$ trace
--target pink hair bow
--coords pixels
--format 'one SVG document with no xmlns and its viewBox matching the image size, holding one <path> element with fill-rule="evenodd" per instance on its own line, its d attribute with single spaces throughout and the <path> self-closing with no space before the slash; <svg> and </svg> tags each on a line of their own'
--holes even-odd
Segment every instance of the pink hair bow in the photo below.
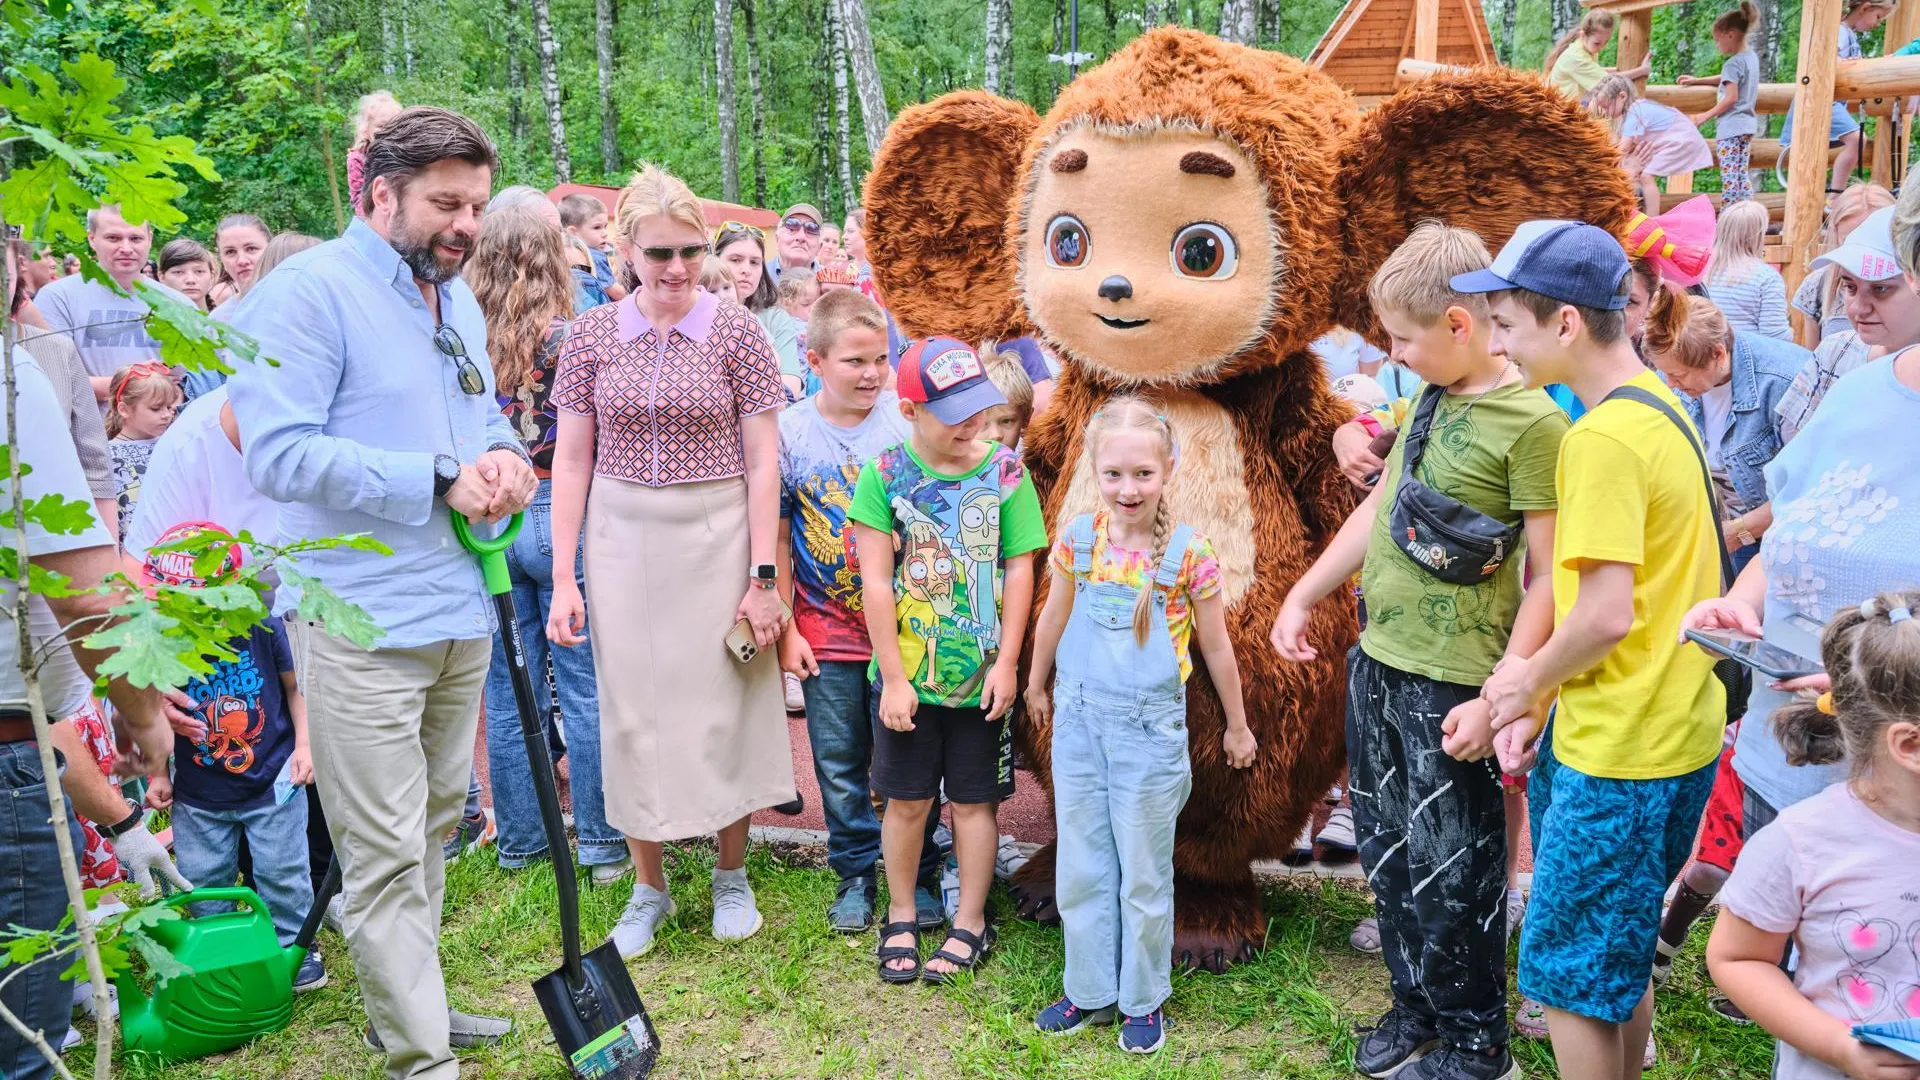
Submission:
<svg viewBox="0 0 1920 1080">
<path fill-rule="evenodd" d="M 1711 197 L 1702 194 L 1683 203 L 1662 215 L 1653 218 L 1638 212 L 1630 221 L 1624 246 L 1630 256 L 1646 259 L 1662 278 L 1682 286 L 1696 285 L 1706 274 L 1715 230 L 1715 217 Z"/>
</svg>

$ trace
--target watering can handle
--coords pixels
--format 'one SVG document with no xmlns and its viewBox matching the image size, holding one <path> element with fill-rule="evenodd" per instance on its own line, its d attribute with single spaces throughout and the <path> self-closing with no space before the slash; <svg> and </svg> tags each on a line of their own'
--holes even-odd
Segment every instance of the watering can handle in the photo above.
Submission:
<svg viewBox="0 0 1920 1080">
<path fill-rule="evenodd" d="M 511 589 L 505 553 L 519 533 L 524 522 L 524 513 L 515 513 L 499 536 L 490 540 L 481 539 L 474 536 L 464 516 L 456 511 L 450 515 L 457 536 L 462 546 L 479 557 L 488 594 L 494 596 L 508 593 Z"/>
<path fill-rule="evenodd" d="M 212 902 L 228 902 L 245 904 L 254 910 L 265 911 L 264 903 L 255 891 L 242 886 L 198 888 L 187 892 L 174 891 L 161 900 L 165 906 L 174 907 L 187 903 Z"/>
</svg>

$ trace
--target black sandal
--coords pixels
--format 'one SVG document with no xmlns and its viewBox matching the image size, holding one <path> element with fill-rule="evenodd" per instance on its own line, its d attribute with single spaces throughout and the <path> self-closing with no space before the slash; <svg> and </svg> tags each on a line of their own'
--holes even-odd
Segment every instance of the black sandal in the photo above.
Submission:
<svg viewBox="0 0 1920 1080">
<path fill-rule="evenodd" d="M 979 936 L 955 925 L 947 931 L 947 940 L 956 940 L 970 947 L 972 951 L 968 957 L 963 959 L 954 955 L 943 946 L 928 959 L 942 959 L 953 965 L 956 970 L 949 972 L 939 972 L 925 968 L 923 975 L 925 981 L 937 985 L 944 985 L 963 972 L 974 971 L 985 960 L 997 941 L 997 935 L 990 923 Z"/>
<path fill-rule="evenodd" d="M 891 984 L 903 984 L 917 981 L 923 975 L 923 966 L 919 948 L 919 928 L 913 920 L 888 923 L 880 932 L 877 954 L 878 971 L 882 981 Z M 902 934 L 912 934 L 913 946 L 888 946 L 886 940 Z M 890 960 L 911 959 L 914 964 L 909 968 L 889 967 Z"/>
</svg>

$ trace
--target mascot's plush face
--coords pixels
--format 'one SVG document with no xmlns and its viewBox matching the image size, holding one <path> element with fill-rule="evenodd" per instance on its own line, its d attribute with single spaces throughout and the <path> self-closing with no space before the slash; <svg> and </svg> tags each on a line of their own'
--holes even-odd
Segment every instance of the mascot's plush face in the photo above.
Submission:
<svg viewBox="0 0 1920 1080">
<path fill-rule="evenodd" d="M 1232 142 L 1185 127 L 1149 127 L 1115 130 L 1084 123 L 1064 133 L 1036 159 L 1024 210 L 1021 279 L 1028 311 L 1057 347 L 1128 382 L 1182 381 L 1213 370 L 1256 340 L 1268 322 L 1283 264 L 1282 241 L 1268 211 L 1268 194 L 1255 164 Z"/>
</svg>

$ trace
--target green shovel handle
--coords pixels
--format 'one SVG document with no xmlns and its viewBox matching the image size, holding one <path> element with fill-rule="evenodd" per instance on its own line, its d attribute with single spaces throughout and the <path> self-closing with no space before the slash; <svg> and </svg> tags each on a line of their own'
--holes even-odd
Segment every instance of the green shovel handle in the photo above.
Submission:
<svg viewBox="0 0 1920 1080">
<path fill-rule="evenodd" d="M 498 537 L 488 540 L 475 537 L 464 515 L 456 511 L 450 515 L 458 538 L 462 546 L 479 557 L 488 594 L 495 596 L 508 593 L 511 589 L 505 553 L 520 532 L 524 519 L 524 513 L 516 513 Z"/>
</svg>

